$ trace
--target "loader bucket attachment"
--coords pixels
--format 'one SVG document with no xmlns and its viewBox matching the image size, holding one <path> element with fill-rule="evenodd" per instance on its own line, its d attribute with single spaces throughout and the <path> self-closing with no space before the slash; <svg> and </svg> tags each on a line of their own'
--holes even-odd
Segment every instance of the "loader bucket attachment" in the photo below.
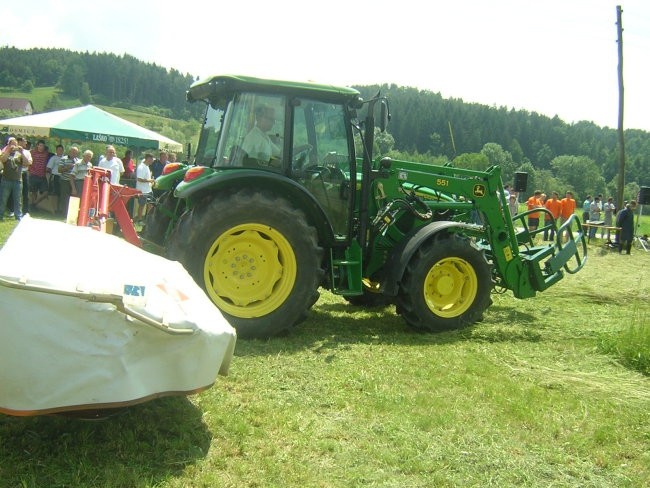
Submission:
<svg viewBox="0 0 650 488">
<path fill-rule="evenodd" d="M 553 259 L 552 266 L 563 266 L 568 273 L 574 274 L 584 267 L 587 259 L 587 244 L 582 225 L 579 219 L 576 215 L 572 215 L 559 229 L 556 234 L 556 245 L 559 250 L 558 254 Z M 569 262 L 574 259 L 575 267 L 570 267 Z M 575 236 L 572 230 L 575 229 Z"/>
<path fill-rule="evenodd" d="M 519 299 L 534 296 L 536 292 L 545 290 L 562 279 L 565 271 L 571 274 L 577 273 L 585 265 L 587 253 L 587 247 L 585 235 L 580 221 L 577 216 L 573 215 L 556 230 L 555 221 L 533 231 L 529 230 L 524 217 L 533 211 L 544 211 L 544 209 L 536 209 L 515 215 L 513 220 L 517 221 L 519 230 L 516 237 L 519 245 L 519 255 L 523 262 L 524 267 L 528 269 L 528 280 L 530 288 L 523 286 L 512 290 Z M 542 230 L 551 228 L 555 231 L 556 238 L 552 244 L 535 245 L 536 237 Z"/>
<path fill-rule="evenodd" d="M 574 215 L 557 230 L 555 243 L 544 248 L 529 256 L 532 265 L 531 269 L 532 273 L 531 280 L 536 291 L 543 291 L 563 278 L 563 269 L 571 274 L 577 273 L 584 265 L 586 261 L 587 252 L 585 236 L 579 219 Z M 569 265 L 570 261 L 574 263 L 573 267 Z M 546 259 L 542 267 L 541 261 Z"/>
</svg>

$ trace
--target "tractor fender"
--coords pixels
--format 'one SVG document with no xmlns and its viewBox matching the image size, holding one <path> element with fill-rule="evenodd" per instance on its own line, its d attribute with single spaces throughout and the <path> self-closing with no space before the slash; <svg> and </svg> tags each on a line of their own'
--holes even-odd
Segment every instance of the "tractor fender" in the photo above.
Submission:
<svg viewBox="0 0 650 488">
<path fill-rule="evenodd" d="M 381 290 L 384 295 L 392 296 L 396 296 L 399 289 L 399 284 L 401 280 L 405 269 L 413 255 L 422 244 L 437 234 L 443 232 L 456 228 L 470 228 L 474 229 L 476 225 L 466 224 L 461 222 L 445 221 L 436 221 L 416 229 L 410 236 L 407 236 L 394 248 L 386 261 L 384 279 L 382 283 Z"/>
<path fill-rule="evenodd" d="M 162 192 L 171 190 L 175 187 L 178 182 L 183 180 L 187 168 L 183 168 L 170 173 L 159 176 L 160 177 L 156 178 L 155 189 Z"/>
<path fill-rule="evenodd" d="M 251 169 L 242 169 L 235 171 L 230 170 L 222 171 L 217 171 L 205 177 L 193 182 L 182 182 L 176 187 L 175 196 L 183 199 L 187 199 L 194 205 L 203 200 L 212 199 L 220 192 L 233 192 L 245 188 L 252 188 L 260 190 L 267 190 L 287 199 L 297 208 L 304 212 L 308 222 L 316 228 L 321 243 L 329 247 L 334 241 L 334 235 L 333 228 L 328 217 L 320 204 L 303 186 L 281 174 Z"/>
</svg>

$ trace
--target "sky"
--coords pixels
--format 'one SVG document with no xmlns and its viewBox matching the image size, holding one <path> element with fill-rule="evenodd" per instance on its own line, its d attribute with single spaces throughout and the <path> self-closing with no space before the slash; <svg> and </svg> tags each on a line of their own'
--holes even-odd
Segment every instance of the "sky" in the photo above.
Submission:
<svg viewBox="0 0 650 488">
<path fill-rule="evenodd" d="M 650 131 L 650 1 L 646 0 L 356 0 L 328 0 L 316 3 L 308 0 L 188 0 L 169 2 L 146 0 L 114 0 L 100 3 L 83 0 L 28 0 L 17 9 L 5 9 L 0 15 L 3 25 L 27 25 L 30 30 L 0 28 L 0 45 L 22 48 L 57 47 L 77 51 L 125 53 L 141 60 L 200 77 L 216 74 L 237 74 L 349 86 L 388 83 L 441 93 L 442 97 L 559 117 L 569 124 L 584 120 L 616 129 L 619 109 L 617 5 L 622 7 L 623 45 L 624 127 Z"/>
</svg>

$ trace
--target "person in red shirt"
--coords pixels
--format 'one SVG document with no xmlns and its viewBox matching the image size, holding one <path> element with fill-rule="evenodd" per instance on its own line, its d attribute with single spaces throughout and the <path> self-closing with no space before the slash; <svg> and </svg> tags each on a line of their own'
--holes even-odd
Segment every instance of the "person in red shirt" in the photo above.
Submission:
<svg viewBox="0 0 650 488">
<path fill-rule="evenodd" d="M 526 202 L 528 210 L 544 207 L 541 201 L 542 191 L 537 189 L 532 196 Z M 537 230 L 539 223 L 539 212 L 533 212 L 528 215 L 528 227 L 530 232 Z"/>
<path fill-rule="evenodd" d="M 568 220 L 574 213 L 576 208 L 576 203 L 573 197 L 573 193 L 567 190 L 565 198 L 560 201 L 561 204 L 560 221 L 562 224 Z"/>
<path fill-rule="evenodd" d="M 48 161 L 51 155 L 48 150 L 43 140 L 39 140 L 36 145 L 35 149 L 31 150 L 32 163 L 29 167 L 29 189 L 31 196 L 31 205 L 35 208 L 39 203 L 47 198 L 49 193 L 46 169 Z"/>
<path fill-rule="evenodd" d="M 558 192 L 552 192 L 552 197 L 545 202 L 545 207 L 552 214 L 545 213 L 545 226 L 548 225 L 550 226 L 544 230 L 544 241 L 548 240 L 553 241 L 555 237 L 555 231 L 556 225 L 551 225 L 551 214 L 556 223 L 559 219 L 561 214 L 562 204 L 559 198 Z"/>
<path fill-rule="evenodd" d="M 132 150 L 127 150 L 122 160 L 124 168 L 124 172 L 121 176 L 121 180 L 122 179 L 134 180 L 133 184 L 124 183 L 129 185 L 135 187 L 135 178 L 136 178 L 135 174 L 136 170 L 135 163 L 132 157 Z"/>
</svg>

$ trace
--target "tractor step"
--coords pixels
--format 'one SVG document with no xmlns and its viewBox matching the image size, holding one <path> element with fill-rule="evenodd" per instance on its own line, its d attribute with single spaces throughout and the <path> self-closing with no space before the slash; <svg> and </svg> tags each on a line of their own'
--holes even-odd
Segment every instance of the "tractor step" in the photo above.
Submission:
<svg viewBox="0 0 650 488">
<path fill-rule="evenodd" d="M 330 250 L 331 274 L 332 290 L 335 294 L 344 295 L 359 295 L 363 294 L 362 285 L 362 258 L 359 246 L 350 246 L 344 250 L 344 257 L 339 258 L 335 258 L 333 254 L 333 250 Z"/>
</svg>

